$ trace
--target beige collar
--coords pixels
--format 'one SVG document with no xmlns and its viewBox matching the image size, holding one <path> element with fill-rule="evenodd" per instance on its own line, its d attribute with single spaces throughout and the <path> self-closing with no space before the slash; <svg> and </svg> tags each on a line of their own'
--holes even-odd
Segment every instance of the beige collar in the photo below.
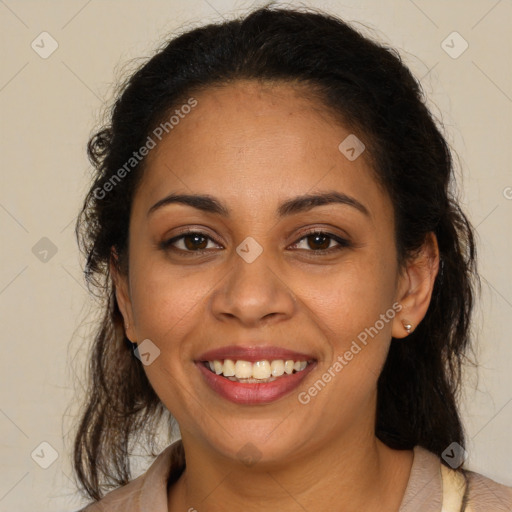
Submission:
<svg viewBox="0 0 512 512">
<path fill-rule="evenodd" d="M 176 441 L 161 452 L 146 472 L 125 486 L 111 492 L 99 502 L 88 507 L 84 512 L 168 512 L 168 486 L 178 479 L 185 467 L 185 460 L 181 441 Z M 464 477 L 458 472 L 448 469 L 441 465 L 438 456 L 417 445 L 414 449 L 414 458 L 410 476 L 402 503 L 398 512 L 459 512 L 464 492 L 465 482 Z M 472 512 L 467 507 L 465 512 Z"/>
</svg>

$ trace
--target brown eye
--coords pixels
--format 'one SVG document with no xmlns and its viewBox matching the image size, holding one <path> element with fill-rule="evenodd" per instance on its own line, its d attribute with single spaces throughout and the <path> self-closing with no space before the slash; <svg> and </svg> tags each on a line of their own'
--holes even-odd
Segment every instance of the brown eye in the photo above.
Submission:
<svg viewBox="0 0 512 512">
<path fill-rule="evenodd" d="M 220 247 L 212 238 L 201 232 L 191 232 L 182 233 L 182 234 L 165 241 L 160 244 L 161 248 L 165 250 L 173 250 L 184 254 L 189 253 L 200 253 L 204 251 L 207 251 L 213 247 L 207 247 L 210 242 L 215 246 Z"/>
<path fill-rule="evenodd" d="M 317 234 L 307 236 L 308 242 L 308 246 L 312 249 L 317 249 L 324 250 L 329 248 L 331 242 L 331 238 L 323 234 Z"/>
<path fill-rule="evenodd" d="M 189 250 L 201 249 L 205 249 L 207 245 L 207 237 L 203 236 L 199 234 L 193 234 L 189 235 L 182 236 L 184 243 L 185 247 Z"/>
<path fill-rule="evenodd" d="M 325 232 L 316 231 L 307 234 L 291 246 L 296 249 L 305 250 L 309 252 L 315 252 L 321 254 L 336 251 L 350 246 L 350 242 L 347 240 L 333 234 Z M 335 245 L 332 245 L 333 241 Z"/>
</svg>

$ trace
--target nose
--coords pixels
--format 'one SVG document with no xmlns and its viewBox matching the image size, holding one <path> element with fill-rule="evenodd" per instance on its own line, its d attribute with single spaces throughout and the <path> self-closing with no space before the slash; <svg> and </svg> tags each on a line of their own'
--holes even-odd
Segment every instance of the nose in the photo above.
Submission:
<svg viewBox="0 0 512 512">
<path fill-rule="evenodd" d="M 291 289 L 279 273 L 275 258 L 269 251 L 264 250 L 253 262 L 246 261 L 236 253 L 233 254 L 233 264 L 226 278 L 221 280 L 219 287 L 212 295 L 211 306 L 213 314 L 221 321 L 234 321 L 249 327 L 254 327 L 269 323 L 279 322 L 293 316 L 297 302 Z"/>
</svg>

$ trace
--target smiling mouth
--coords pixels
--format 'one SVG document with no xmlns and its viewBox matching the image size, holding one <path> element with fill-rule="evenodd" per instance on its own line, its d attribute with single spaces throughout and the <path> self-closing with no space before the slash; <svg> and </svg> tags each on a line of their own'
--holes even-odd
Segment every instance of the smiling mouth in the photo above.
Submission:
<svg viewBox="0 0 512 512">
<path fill-rule="evenodd" d="M 308 365 L 315 361 L 284 359 L 268 360 L 264 360 L 252 362 L 244 360 L 238 360 L 226 359 L 222 360 L 203 361 L 203 365 L 213 373 L 234 382 L 253 384 L 258 383 L 268 383 L 296 373 L 304 371 Z"/>
</svg>

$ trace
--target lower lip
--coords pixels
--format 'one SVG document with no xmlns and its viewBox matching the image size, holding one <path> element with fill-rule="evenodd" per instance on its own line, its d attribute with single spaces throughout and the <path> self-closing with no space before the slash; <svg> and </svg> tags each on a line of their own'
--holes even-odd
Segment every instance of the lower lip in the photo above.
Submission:
<svg viewBox="0 0 512 512">
<path fill-rule="evenodd" d="M 304 370 L 288 375 L 284 375 L 271 382 L 259 383 L 243 383 L 237 382 L 216 374 L 206 368 L 202 362 L 197 362 L 196 365 L 202 373 L 208 385 L 216 392 L 224 398 L 234 403 L 247 405 L 264 404 L 276 401 L 296 389 L 302 381 L 313 369 L 316 363 L 310 363 Z"/>
</svg>

